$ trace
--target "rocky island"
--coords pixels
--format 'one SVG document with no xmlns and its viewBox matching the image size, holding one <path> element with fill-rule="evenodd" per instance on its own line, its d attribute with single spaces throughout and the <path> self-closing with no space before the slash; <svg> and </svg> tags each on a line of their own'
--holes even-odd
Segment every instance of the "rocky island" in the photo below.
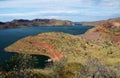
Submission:
<svg viewBox="0 0 120 78">
<path fill-rule="evenodd" d="M 62 25 L 71 26 L 75 24 L 71 21 L 65 20 L 49 19 L 36 19 L 30 20 L 20 19 L 18 20 L 14 20 L 10 22 L 0 22 L 0 29 L 9 28 L 15 28 L 22 27 L 35 26 L 64 26 Z"/>
</svg>

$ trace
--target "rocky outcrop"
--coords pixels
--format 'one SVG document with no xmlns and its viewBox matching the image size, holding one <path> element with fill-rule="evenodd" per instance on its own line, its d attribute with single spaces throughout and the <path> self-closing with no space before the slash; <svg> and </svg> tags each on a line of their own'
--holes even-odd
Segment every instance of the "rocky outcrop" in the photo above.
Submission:
<svg viewBox="0 0 120 78">
<path fill-rule="evenodd" d="M 45 42 L 43 41 L 45 40 L 41 40 L 47 35 L 41 34 L 38 35 L 34 37 L 30 36 L 26 38 L 22 39 L 18 41 L 14 44 L 4 49 L 9 52 L 25 53 L 26 53 L 34 55 L 42 55 L 47 56 L 51 58 L 53 62 L 58 61 L 63 58 L 63 56 L 62 52 L 61 52 L 56 49 L 55 48 L 52 44 Z M 53 37 L 49 36 L 47 37 L 51 37 L 51 38 Z"/>
<path fill-rule="evenodd" d="M 98 41 L 102 43 L 107 42 L 111 42 L 111 43 L 119 45 L 120 43 L 120 18 L 113 18 L 115 19 L 110 19 L 102 21 L 92 22 L 85 22 L 82 24 L 86 25 L 90 26 L 88 25 L 96 26 L 92 29 L 91 29 L 84 34 L 80 36 L 82 36 L 82 37 L 92 41 Z"/>
<path fill-rule="evenodd" d="M 103 43 L 110 40 L 107 38 L 110 38 L 111 34 L 110 31 L 105 29 L 105 28 L 100 27 L 96 27 L 94 28 L 89 30 L 85 33 L 81 35 L 80 36 L 90 41 L 99 43 Z"/>
<path fill-rule="evenodd" d="M 50 32 L 48 33 L 42 33 L 35 36 L 29 36 L 25 38 L 21 39 L 17 41 L 11 45 L 5 48 L 5 51 L 10 52 L 25 53 L 31 54 L 34 55 L 44 55 L 50 57 L 53 61 L 54 62 L 55 62 L 72 55 L 73 55 L 73 57 L 76 52 L 77 54 L 83 50 L 83 49 L 80 48 L 81 45 L 81 47 L 85 47 L 85 45 L 86 41 L 83 39 L 79 38 L 79 37 L 64 33 L 56 32 Z"/>
<path fill-rule="evenodd" d="M 90 26 L 102 26 L 109 27 L 113 26 L 120 27 L 120 18 L 115 18 L 111 19 L 99 21 L 91 22 L 82 22 L 83 25 Z"/>
<path fill-rule="evenodd" d="M 21 27 L 34 26 L 64 26 L 62 25 L 70 26 L 74 25 L 74 23 L 70 21 L 66 20 L 62 20 L 50 19 L 38 19 L 30 20 L 20 19 L 18 20 L 14 20 L 10 22 L 6 22 L 4 23 L 0 22 L 0 26 L 1 30 L 3 28 L 14 28 Z"/>
</svg>

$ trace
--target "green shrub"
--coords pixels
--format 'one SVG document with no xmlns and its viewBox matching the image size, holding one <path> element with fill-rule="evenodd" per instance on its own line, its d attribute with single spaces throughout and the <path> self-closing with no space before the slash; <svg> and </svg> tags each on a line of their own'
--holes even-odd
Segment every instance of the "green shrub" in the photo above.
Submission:
<svg viewBox="0 0 120 78">
<path fill-rule="evenodd" d="M 21 70 L 34 68 L 34 67 L 37 63 L 37 59 L 36 58 L 31 56 L 27 54 L 17 54 L 13 56 L 9 59 L 2 65 L 5 67 L 3 67 L 6 71 L 17 70 Z"/>
</svg>

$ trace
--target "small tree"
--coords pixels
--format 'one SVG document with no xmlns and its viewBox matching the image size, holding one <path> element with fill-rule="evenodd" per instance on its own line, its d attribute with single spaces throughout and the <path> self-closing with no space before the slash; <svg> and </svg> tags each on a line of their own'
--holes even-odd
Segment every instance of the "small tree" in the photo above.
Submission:
<svg viewBox="0 0 120 78">
<path fill-rule="evenodd" d="M 37 63 L 37 59 L 36 58 L 31 56 L 27 54 L 22 54 L 20 55 L 19 56 L 19 60 L 21 60 L 17 63 L 19 63 L 18 68 L 20 70 L 29 69 L 34 68 Z"/>
<path fill-rule="evenodd" d="M 28 54 L 17 54 L 11 57 L 11 58 L 6 61 L 4 67 L 5 65 L 4 69 L 5 67 L 6 71 L 15 70 L 22 70 L 34 68 L 34 67 L 37 63 L 37 59 L 34 57 Z"/>
</svg>

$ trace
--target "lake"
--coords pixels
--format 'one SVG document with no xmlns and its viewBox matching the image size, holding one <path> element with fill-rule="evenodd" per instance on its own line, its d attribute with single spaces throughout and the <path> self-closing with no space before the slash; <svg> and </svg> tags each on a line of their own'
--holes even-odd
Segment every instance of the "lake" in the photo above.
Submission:
<svg viewBox="0 0 120 78">
<path fill-rule="evenodd" d="M 7 59 L 12 55 L 13 55 L 13 54 L 5 52 L 4 49 L 6 47 L 20 39 L 25 37 L 28 36 L 32 35 L 36 35 L 40 33 L 49 32 L 62 32 L 71 34 L 75 35 L 79 35 L 84 33 L 89 29 L 94 27 L 90 26 L 84 26 L 80 24 L 76 24 L 78 25 L 70 26 L 41 26 L 37 27 L 39 26 L 34 26 L 21 28 L 17 28 L 1 29 L 0 32 L 0 62 L 2 62 Z M 39 60 L 41 64 L 41 65 L 39 66 L 44 67 L 45 63 L 45 60 L 49 58 L 47 57 L 41 56 L 38 58 L 43 60 Z"/>
</svg>

